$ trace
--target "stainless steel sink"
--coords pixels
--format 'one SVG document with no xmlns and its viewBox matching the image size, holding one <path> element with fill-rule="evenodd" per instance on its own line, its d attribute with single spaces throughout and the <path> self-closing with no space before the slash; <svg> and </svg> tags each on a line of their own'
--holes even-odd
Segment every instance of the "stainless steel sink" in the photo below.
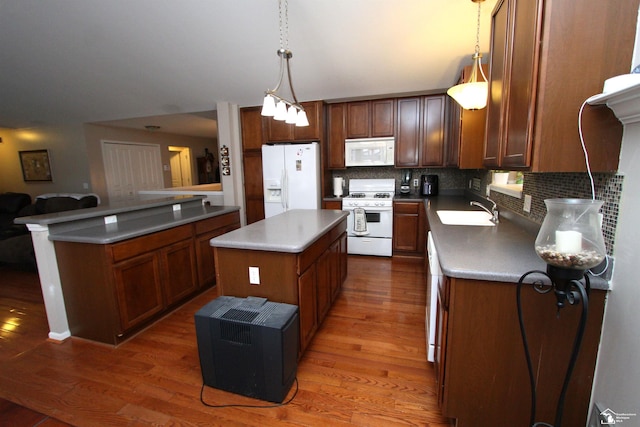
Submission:
<svg viewBox="0 0 640 427">
<path fill-rule="evenodd" d="M 477 226 L 495 226 L 495 223 L 491 221 L 492 216 L 488 213 L 483 211 L 467 211 L 445 210 L 438 210 L 437 213 L 441 222 L 445 225 L 454 225 Z"/>
</svg>

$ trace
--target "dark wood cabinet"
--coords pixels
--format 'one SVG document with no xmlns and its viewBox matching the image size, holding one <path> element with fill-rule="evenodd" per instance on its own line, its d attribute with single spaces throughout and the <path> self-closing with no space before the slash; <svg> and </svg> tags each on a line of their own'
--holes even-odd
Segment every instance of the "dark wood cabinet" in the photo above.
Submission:
<svg viewBox="0 0 640 427">
<path fill-rule="evenodd" d="M 461 169 L 479 169 L 483 168 L 483 155 L 486 121 L 486 108 L 478 110 L 468 110 L 461 108 L 459 104 L 450 97 L 446 96 L 446 101 L 449 105 L 449 132 L 446 143 L 446 157 L 445 166 L 450 167 L 457 167 Z M 457 84 L 460 84 L 468 80 L 472 67 L 467 65 L 462 72 Z M 488 66 L 482 65 L 486 75 L 488 76 Z"/>
<path fill-rule="evenodd" d="M 263 116 L 261 116 L 261 107 L 248 107 L 240 109 L 240 121 L 242 136 L 242 147 L 243 151 L 254 150 L 261 150 L 262 145 L 266 142 L 263 131 Z"/>
<path fill-rule="evenodd" d="M 110 344 L 118 344 L 193 295 L 213 284 L 211 276 L 212 251 L 204 248 L 210 237 L 240 227 L 239 212 L 230 213 L 111 244 L 96 244 L 56 241 L 55 245 L 70 331 L 75 336 Z"/>
<path fill-rule="evenodd" d="M 437 343 L 436 372 L 438 380 L 438 393 L 443 415 L 456 419 L 459 427 L 476 426 L 479 420 L 491 420 L 491 426 L 528 426 L 530 402 L 529 380 L 516 306 L 516 284 L 444 277 L 441 295 L 437 329 L 440 333 Z M 554 421 L 557 401 L 564 379 L 581 310 L 581 306 L 567 306 L 558 312 L 554 293 L 540 294 L 529 285 L 525 285 L 522 290 L 523 317 L 537 383 L 538 400 L 536 421 Z M 569 385 L 564 406 L 563 426 L 586 426 L 591 391 L 603 317 L 606 291 L 591 289 L 588 314 L 584 338 Z"/>
<path fill-rule="evenodd" d="M 397 100 L 397 116 L 395 162 L 395 167 L 443 167 L 445 162 L 444 153 L 445 132 L 445 114 L 446 110 L 445 95 L 431 95 L 418 97 L 401 98 Z"/>
<path fill-rule="evenodd" d="M 318 327 L 317 304 L 317 297 L 318 293 L 317 288 L 318 284 L 317 279 L 317 268 L 316 264 L 312 264 L 307 270 L 300 275 L 297 282 L 298 288 L 297 292 L 298 294 L 297 304 L 299 308 L 300 334 L 300 348 L 301 352 L 305 349 L 315 334 Z"/>
<path fill-rule="evenodd" d="M 230 295 L 240 297 L 254 296 L 267 298 L 272 301 L 298 305 L 300 320 L 300 353 L 303 353 L 336 298 L 347 275 L 346 252 L 346 218 L 322 235 L 303 251 L 298 253 L 268 251 L 219 247 L 214 248 L 216 265 L 225 267 L 218 269 L 218 284 L 220 288 L 220 295 Z M 250 266 L 259 268 L 260 285 L 249 284 L 247 272 Z"/>
<path fill-rule="evenodd" d="M 338 103 L 327 105 L 327 117 L 328 127 L 327 135 L 328 139 L 327 150 L 327 168 L 332 169 L 345 169 L 345 150 L 346 128 L 345 120 L 347 107 L 345 103 Z"/>
<path fill-rule="evenodd" d="M 311 141 L 317 141 L 321 139 L 321 130 L 324 125 L 322 122 L 323 111 L 322 106 L 322 101 L 301 102 L 307 116 L 310 125 L 305 127 L 300 127 L 281 121 L 274 120 L 271 116 L 264 119 L 266 124 L 267 134 L 267 141 L 272 142 Z"/>
<path fill-rule="evenodd" d="M 382 99 L 380 100 L 370 100 L 366 101 L 350 102 L 346 104 L 346 138 L 386 137 L 394 135 L 395 116 L 395 99 Z"/>
<path fill-rule="evenodd" d="M 587 0 L 576 3 L 567 2 L 499 0 L 492 14 L 490 76 L 484 161 L 485 166 L 496 168 L 529 168 L 534 172 L 581 172 L 586 170 L 578 128 L 578 115 L 584 101 L 590 96 L 601 92 L 604 81 L 612 76 L 628 73 L 633 49 L 638 2 L 617 2 L 616 7 L 594 0 Z M 602 106 L 586 106 L 582 119 L 584 141 L 588 151 L 593 171 L 608 172 L 617 170 L 622 134 L 622 126 L 609 109 Z M 584 66 L 584 52 L 589 52 L 590 62 L 599 66 Z"/>
<path fill-rule="evenodd" d="M 264 195 L 262 171 L 262 146 L 266 141 L 263 131 L 263 118 L 260 113 L 262 107 L 249 107 L 240 109 L 240 115 L 242 135 L 243 167 L 245 198 L 245 211 L 247 225 L 265 218 L 264 207 Z"/>
<path fill-rule="evenodd" d="M 393 256 L 424 257 L 425 252 L 426 232 L 425 222 L 426 215 L 423 202 L 403 201 L 393 201 Z"/>
</svg>

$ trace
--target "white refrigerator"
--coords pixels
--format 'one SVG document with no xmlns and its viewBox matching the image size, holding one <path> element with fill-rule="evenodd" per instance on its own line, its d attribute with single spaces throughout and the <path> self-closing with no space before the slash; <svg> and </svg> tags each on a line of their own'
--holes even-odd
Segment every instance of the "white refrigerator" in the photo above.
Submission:
<svg viewBox="0 0 640 427">
<path fill-rule="evenodd" d="M 320 158 L 318 141 L 313 143 L 265 145 L 262 146 L 262 158 L 265 216 L 267 218 L 292 209 L 320 209 Z"/>
</svg>

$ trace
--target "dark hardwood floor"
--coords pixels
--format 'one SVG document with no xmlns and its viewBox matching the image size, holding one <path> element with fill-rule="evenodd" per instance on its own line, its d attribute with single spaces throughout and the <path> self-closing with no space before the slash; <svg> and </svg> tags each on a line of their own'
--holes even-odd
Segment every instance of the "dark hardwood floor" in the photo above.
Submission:
<svg viewBox="0 0 640 427">
<path fill-rule="evenodd" d="M 214 287 L 116 348 L 74 338 L 59 344 L 46 340 L 48 329 L 36 274 L 1 269 L 0 320 L 3 325 L 0 331 L 0 398 L 6 399 L 0 406 L 0 426 L 99 426 L 137 425 L 206 426 L 267 426 L 271 425 L 312 426 L 449 426 L 448 420 L 442 417 L 436 403 L 433 366 L 426 362 L 424 329 L 425 279 L 422 263 L 373 257 L 350 256 L 348 277 L 341 293 L 298 365 L 299 389 L 291 404 L 274 408 L 208 408 L 200 402 L 201 378 L 193 318 L 198 309 L 218 295 Z M 204 391 L 204 400 L 211 404 L 265 405 L 265 402 L 207 387 Z"/>
</svg>

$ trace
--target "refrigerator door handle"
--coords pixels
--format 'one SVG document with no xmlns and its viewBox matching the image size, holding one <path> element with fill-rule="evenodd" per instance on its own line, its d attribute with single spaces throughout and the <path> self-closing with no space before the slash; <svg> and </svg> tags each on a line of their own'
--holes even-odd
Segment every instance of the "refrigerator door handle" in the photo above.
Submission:
<svg viewBox="0 0 640 427">
<path fill-rule="evenodd" d="M 284 211 L 288 210 L 287 209 L 287 180 L 286 169 L 282 169 L 281 172 L 281 205 Z"/>
</svg>

